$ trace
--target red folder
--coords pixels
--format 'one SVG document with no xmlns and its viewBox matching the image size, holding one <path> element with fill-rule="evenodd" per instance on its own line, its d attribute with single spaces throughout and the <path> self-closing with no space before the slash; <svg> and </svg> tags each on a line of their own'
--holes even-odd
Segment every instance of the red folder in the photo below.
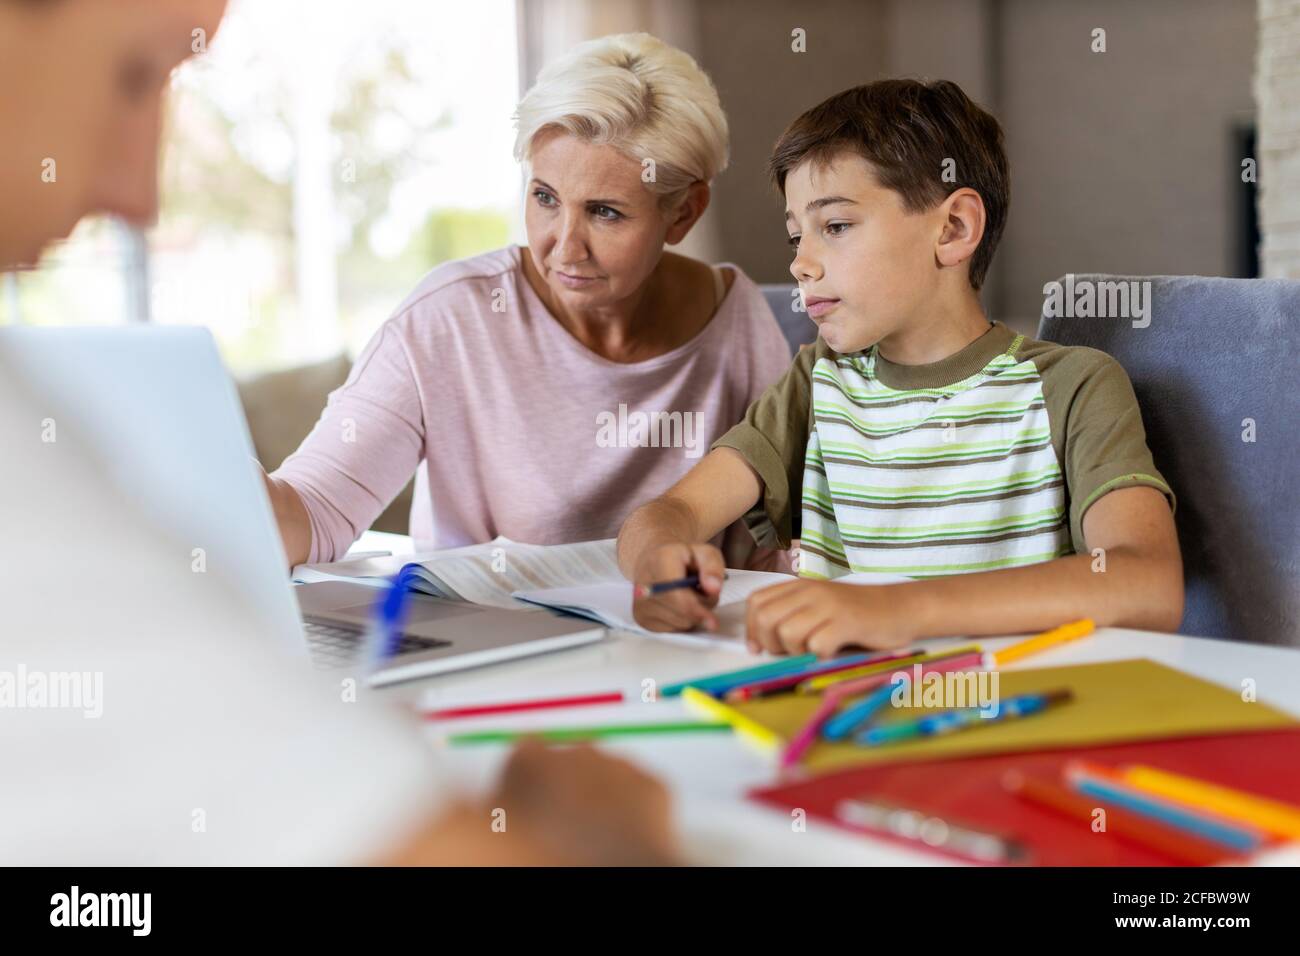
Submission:
<svg viewBox="0 0 1300 956">
<path fill-rule="evenodd" d="M 1111 832 L 1094 832 L 1088 821 L 1074 819 L 1025 801 L 1003 789 L 1002 778 L 1009 770 L 1060 782 L 1065 764 L 1076 759 L 1106 765 L 1145 764 L 1300 806 L 1300 729 L 1283 729 L 1091 747 L 868 766 L 750 792 L 749 798 L 787 811 L 801 807 L 811 819 L 838 824 L 833 811 L 840 800 L 858 798 L 905 806 L 973 829 L 988 831 L 1016 840 L 1028 847 L 1031 864 L 1047 866 L 1171 866 L 1180 862 Z M 924 850 L 930 847 L 882 833 L 872 836 Z M 843 828 L 855 838 L 865 839 L 859 831 Z"/>
</svg>

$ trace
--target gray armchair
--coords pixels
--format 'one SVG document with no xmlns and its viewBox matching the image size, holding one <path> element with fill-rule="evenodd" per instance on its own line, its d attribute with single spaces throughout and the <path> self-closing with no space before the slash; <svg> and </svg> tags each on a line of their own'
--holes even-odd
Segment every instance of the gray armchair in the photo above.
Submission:
<svg viewBox="0 0 1300 956">
<path fill-rule="evenodd" d="M 1134 278 L 1151 283 L 1149 326 L 1136 328 L 1130 318 L 1042 317 L 1038 338 L 1066 344 L 1089 346 L 1109 353 L 1123 365 L 1134 384 L 1155 462 L 1178 496 L 1176 520 L 1185 567 L 1187 598 L 1181 633 L 1300 647 L 1300 440 L 1300 281 L 1159 276 Z M 1127 280 L 1131 277 L 1075 276 L 1075 281 Z"/>
</svg>

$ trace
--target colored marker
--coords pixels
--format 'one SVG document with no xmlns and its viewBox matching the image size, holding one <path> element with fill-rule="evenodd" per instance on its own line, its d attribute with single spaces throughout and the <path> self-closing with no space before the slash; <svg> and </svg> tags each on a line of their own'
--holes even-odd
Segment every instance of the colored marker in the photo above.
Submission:
<svg viewBox="0 0 1300 956">
<path fill-rule="evenodd" d="M 883 670 L 890 670 L 890 663 L 882 665 L 876 664 L 864 665 L 859 668 L 809 678 L 806 682 L 795 687 L 798 693 L 818 693 L 843 682 L 879 673 Z M 981 651 L 980 645 L 965 645 L 931 652 L 917 650 L 913 658 L 913 662 L 925 662 L 941 660 Z"/>
<path fill-rule="evenodd" d="M 733 687 L 761 678 L 802 671 L 819 660 L 815 654 L 807 654 L 794 657 L 777 659 L 768 663 L 693 679 L 665 686 L 660 692 L 663 697 L 677 696 L 687 687 L 693 687 L 712 694 L 721 694 Z"/>
<path fill-rule="evenodd" d="M 1123 781 L 1142 791 L 1182 803 L 1228 819 L 1237 821 L 1284 839 L 1300 839 L 1300 807 L 1220 785 L 1147 766 L 1135 765 L 1121 768 L 1120 776 Z"/>
<path fill-rule="evenodd" d="M 474 717 L 487 715 L 569 707 L 590 706 L 621 702 L 625 699 L 622 691 L 612 691 L 607 693 L 506 702 L 446 708 L 420 711 L 420 716 L 427 720 L 441 720 Z"/>
<path fill-rule="evenodd" d="M 1117 773 L 1107 768 L 1080 762 L 1073 762 L 1066 767 L 1066 777 L 1076 790 L 1092 797 L 1113 802 L 1123 808 L 1239 851 L 1252 852 L 1263 843 L 1263 835 L 1254 829 L 1210 818 L 1205 815 L 1143 792 L 1124 783 Z"/>
<path fill-rule="evenodd" d="M 746 700 L 792 691 L 801 682 L 817 675 L 824 675 L 859 667 L 867 662 L 884 665 L 895 664 L 918 656 L 918 652 L 898 652 L 884 655 L 859 654 L 820 663 L 797 673 L 773 677 L 731 688 L 724 697 L 730 702 L 742 702 Z"/>
<path fill-rule="evenodd" d="M 535 738 L 554 743 L 573 743 L 614 737 L 688 733 L 729 732 L 732 728 L 727 723 L 682 721 L 650 724 L 624 724 L 517 731 L 498 730 L 463 733 L 449 736 L 447 740 L 450 744 L 457 745 L 488 743 L 510 743 L 527 738 Z"/>
<path fill-rule="evenodd" d="M 774 731 L 704 692 L 692 687 L 686 687 L 681 694 L 683 701 L 688 708 L 703 716 L 728 723 L 742 739 L 766 755 L 772 754 L 782 746 L 782 740 Z"/>
<path fill-rule="evenodd" d="M 867 746 L 880 746 L 920 737 L 938 736 L 974 727 L 989 725 L 1033 715 L 1072 698 L 1072 692 L 1066 688 L 1047 692 L 1021 695 L 1000 701 L 997 717 L 984 717 L 980 707 L 962 708 L 931 715 L 915 720 L 869 728 L 854 739 L 857 743 Z"/>
<path fill-rule="evenodd" d="M 1105 807 L 1105 832 L 1156 851 L 1182 863 L 1192 865 L 1210 865 L 1222 862 L 1228 852 L 1223 846 L 1118 807 Z M 1009 771 L 1002 779 L 1003 788 L 1022 799 L 1051 810 L 1090 827 L 1096 819 L 1097 801 L 1079 795 L 1055 782 L 1024 775 L 1017 771 Z"/>
<path fill-rule="evenodd" d="M 833 741 L 845 739 L 890 702 L 896 687 L 893 678 L 901 672 L 911 678 L 907 671 L 896 669 L 887 674 L 882 674 L 872 679 L 877 685 L 866 698 L 843 711 L 827 723 L 822 733 L 823 738 Z M 920 668 L 922 674 L 956 672 L 982 668 L 982 657 L 977 651 L 927 663 L 917 662 L 911 668 Z M 827 694 L 836 693 L 834 684 Z"/>
<path fill-rule="evenodd" d="M 1047 631 L 992 653 L 991 668 L 1000 667 L 1030 655 L 1038 653 L 1067 642 L 1079 639 L 1093 633 L 1096 627 L 1091 619 L 1082 619 Z"/>
<path fill-rule="evenodd" d="M 863 692 L 867 692 L 891 684 L 891 678 L 898 670 L 892 670 L 851 681 L 833 685 L 826 691 L 822 702 L 812 716 L 791 741 L 782 755 L 780 765 L 783 770 L 795 765 L 814 742 L 825 724 L 832 719 L 844 701 Z M 942 669 L 960 670 L 982 667 L 982 655 L 975 651 L 928 666 L 926 672 Z"/>
</svg>

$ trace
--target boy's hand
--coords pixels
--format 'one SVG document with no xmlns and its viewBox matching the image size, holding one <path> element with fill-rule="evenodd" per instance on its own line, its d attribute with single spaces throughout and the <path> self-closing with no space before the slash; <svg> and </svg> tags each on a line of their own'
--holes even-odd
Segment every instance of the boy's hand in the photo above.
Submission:
<svg viewBox="0 0 1300 956">
<path fill-rule="evenodd" d="M 873 649 L 891 649 L 906 646 L 915 638 L 912 628 L 912 616 L 896 585 L 860 585 L 801 579 L 760 590 L 749 596 L 746 612 L 746 639 L 751 651 L 794 655 L 810 653 L 827 658 L 849 645 Z"/>
<path fill-rule="evenodd" d="M 652 549 L 639 561 L 634 578 L 635 585 L 647 585 L 679 579 L 697 573 L 701 579 L 698 588 L 678 588 L 656 596 L 634 598 L 633 606 L 634 620 L 643 627 L 653 631 L 688 631 L 700 626 L 709 631 L 717 630 L 718 620 L 712 609 L 716 606 L 722 588 L 725 569 L 724 557 L 717 548 L 708 544 L 668 544 Z"/>
</svg>

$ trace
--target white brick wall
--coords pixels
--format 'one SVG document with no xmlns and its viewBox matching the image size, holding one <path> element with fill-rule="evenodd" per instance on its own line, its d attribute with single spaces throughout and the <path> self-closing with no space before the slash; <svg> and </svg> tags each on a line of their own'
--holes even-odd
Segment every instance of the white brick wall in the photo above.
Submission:
<svg viewBox="0 0 1300 956">
<path fill-rule="evenodd" d="M 1258 0 L 1259 40 L 1256 65 L 1255 92 L 1258 108 L 1258 135 L 1257 142 L 1259 213 L 1261 234 L 1260 267 L 1265 277 L 1300 278 L 1300 0 Z"/>
</svg>

